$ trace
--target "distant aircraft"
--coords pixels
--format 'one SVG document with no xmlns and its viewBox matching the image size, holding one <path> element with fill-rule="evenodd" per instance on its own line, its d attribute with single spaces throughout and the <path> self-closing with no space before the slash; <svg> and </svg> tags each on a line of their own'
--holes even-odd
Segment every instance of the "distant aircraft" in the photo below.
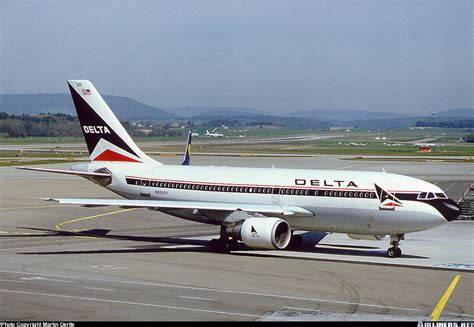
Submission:
<svg viewBox="0 0 474 327">
<path fill-rule="evenodd" d="M 69 80 L 68 84 L 91 159 L 90 163 L 76 164 L 69 170 L 28 167 L 18 167 L 24 169 L 80 176 L 112 191 L 126 199 L 62 198 L 44 198 L 43 200 L 89 207 L 100 206 L 116 206 L 128 208 L 145 208 L 192 221 L 220 226 L 220 237 L 209 242 L 211 250 L 218 252 L 228 252 L 238 248 L 239 241 L 252 248 L 263 249 L 284 249 L 288 247 L 295 249 L 302 245 L 303 239 L 293 231 L 318 231 L 344 233 L 354 239 L 367 239 L 380 240 L 389 234 L 391 247 L 387 251 L 388 257 L 400 257 L 402 253 L 399 244 L 405 234 L 437 227 L 455 219 L 460 213 L 459 206 L 437 186 L 421 180 L 406 176 L 382 172 L 360 171 L 228 167 L 176 165 L 163 165 L 142 152 L 134 142 L 90 81 L 84 80 Z"/>
<path fill-rule="evenodd" d="M 220 133 L 216 133 L 214 132 L 218 129 L 216 128 L 214 129 L 213 129 L 212 133 L 210 133 L 208 132 L 210 131 L 206 130 L 206 136 L 217 137 L 223 137 L 224 135 Z"/>
<path fill-rule="evenodd" d="M 440 146 L 440 144 L 434 143 L 416 143 L 415 146 L 418 147 L 436 147 Z"/>
</svg>

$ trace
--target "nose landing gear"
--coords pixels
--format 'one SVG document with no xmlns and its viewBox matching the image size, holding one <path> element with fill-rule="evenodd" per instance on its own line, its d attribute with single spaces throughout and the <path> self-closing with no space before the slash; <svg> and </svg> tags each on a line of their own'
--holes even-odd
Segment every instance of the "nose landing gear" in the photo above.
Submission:
<svg viewBox="0 0 474 327">
<path fill-rule="evenodd" d="M 402 250 L 398 247 L 400 242 L 400 241 L 404 239 L 404 234 L 397 234 L 395 235 L 390 235 L 390 245 L 393 245 L 387 251 L 387 256 L 392 258 L 401 257 L 402 255 Z"/>
</svg>

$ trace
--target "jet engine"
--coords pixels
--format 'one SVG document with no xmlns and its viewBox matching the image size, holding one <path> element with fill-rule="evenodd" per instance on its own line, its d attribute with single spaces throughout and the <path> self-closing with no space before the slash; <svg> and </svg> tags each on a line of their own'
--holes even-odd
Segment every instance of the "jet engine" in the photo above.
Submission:
<svg viewBox="0 0 474 327">
<path fill-rule="evenodd" d="M 249 218 L 243 221 L 243 222 L 227 228 L 227 233 L 242 241 L 246 246 L 259 249 L 283 249 L 288 246 L 291 238 L 291 229 L 288 223 L 280 218 L 270 217 L 263 217 L 259 218 Z"/>
<path fill-rule="evenodd" d="M 387 236 L 385 235 L 379 235 L 361 234 L 347 234 L 349 238 L 359 240 L 381 240 L 385 238 Z"/>
</svg>

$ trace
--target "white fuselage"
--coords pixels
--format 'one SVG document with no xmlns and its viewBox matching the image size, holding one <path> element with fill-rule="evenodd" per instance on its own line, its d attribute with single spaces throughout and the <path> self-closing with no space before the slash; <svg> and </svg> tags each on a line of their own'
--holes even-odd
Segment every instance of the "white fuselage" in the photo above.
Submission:
<svg viewBox="0 0 474 327">
<path fill-rule="evenodd" d="M 421 180 L 401 175 L 373 172 L 295 169 L 255 168 L 246 168 L 203 166 L 172 166 L 157 164 L 95 162 L 77 165 L 72 169 L 92 172 L 105 167 L 112 173 L 112 182 L 106 188 L 129 199 L 206 201 L 232 203 L 273 204 L 300 207 L 313 212 L 314 216 L 296 215 L 284 218 L 294 230 L 319 231 L 361 234 L 402 234 L 436 227 L 448 222 L 434 206 L 426 202 L 416 201 L 416 195 L 422 192 L 444 193 L 437 186 Z M 385 206 L 377 193 L 375 184 L 391 194 L 400 195 L 415 200 L 404 200 L 400 206 Z M 203 222 L 214 223 L 194 214 L 192 210 L 171 211 L 164 212 L 183 218 Z"/>
</svg>

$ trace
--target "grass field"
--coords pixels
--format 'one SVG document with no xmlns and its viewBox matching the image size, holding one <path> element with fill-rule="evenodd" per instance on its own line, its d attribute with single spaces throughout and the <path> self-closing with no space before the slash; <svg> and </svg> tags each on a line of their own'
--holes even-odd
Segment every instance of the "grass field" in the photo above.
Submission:
<svg viewBox="0 0 474 327">
<path fill-rule="evenodd" d="M 196 155 L 213 153 L 220 154 L 249 155 L 261 154 L 298 155 L 350 155 L 356 157 L 361 156 L 398 156 L 429 157 L 452 156 L 474 157 L 474 144 L 459 142 L 461 137 L 468 133 L 460 129 L 443 129 L 439 128 L 421 129 L 408 129 L 388 131 L 348 130 L 329 131 L 317 130 L 294 130 L 270 128 L 255 128 L 247 130 L 244 135 L 244 130 L 222 131 L 228 137 L 218 138 L 212 138 L 199 136 L 193 138 L 192 153 Z M 0 138 L 0 145 L 6 146 L 4 150 L 0 150 L 0 165 L 15 165 L 15 159 L 19 162 L 26 161 L 30 164 L 59 162 L 79 160 L 88 156 L 83 138 L 51 138 L 47 137 L 43 138 L 30 138 L 8 139 Z M 182 137 L 149 137 L 135 138 L 135 140 L 145 152 L 160 153 L 175 153 L 179 155 L 183 153 L 186 140 L 186 136 Z M 318 135 L 332 138 L 283 141 L 275 141 L 274 138 L 289 136 L 304 136 Z M 431 152 L 419 152 L 416 144 L 431 144 Z M 258 139 L 263 142 L 252 142 Z"/>
</svg>

